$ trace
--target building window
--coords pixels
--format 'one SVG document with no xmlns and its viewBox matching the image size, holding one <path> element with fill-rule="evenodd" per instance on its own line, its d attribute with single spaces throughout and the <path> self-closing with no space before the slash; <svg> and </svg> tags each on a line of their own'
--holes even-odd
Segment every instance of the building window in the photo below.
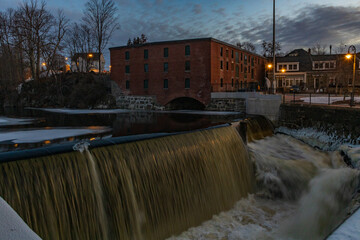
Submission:
<svg viewBox="0 0 360 240">
<path fill-rule="evenodd" d="M 126 65 L 125 68 L 125 73 L 130 73 L 130 65 Z"/>
<path fill-rule="evenodd" d="M 220 47 L 220 56 L 223 56 L 223 47 Z"/>
<path fill-rule="evenodd" d="M 168 48 L 164 48 L 164 57 L 167 58 L 169 53 L 169 49 Z"/>
<path fill-rule="evenodd" d="M 226 51 L 226 57 L 228 57 L 228 55 L 229 51 L 227 49 Z"/>
<path fill-rule="evenodd" d="M 251 66 L 254 66 L 254 57 L 252 57 L 251 60 Z"/>
<path fill-rule="evenodd" d="M 279 70 L 283 69 L 283 65 L 279 65 Z"/>
<path fill-rule="evenodd" d="M 251 69 L 251 78 L 254 79 L 254 69 Z"/>
<path fill-rule="evenodd" d="M 231 58 L 234 58 L 234 52 L 235 51 L 231 50 Z"/>
<path fill-rule="evenodd" d="M 144 59 L 148 59 L 148 49 L 145 49 L 144 52 Z"/>
<path fill-rule="evenodd" d="M 125 60 L 129 60 L 130 58 L 130 53 L 131 52 L 127 51 L 125 53 Z"/>
<path fill-rule="evenodd" d="M 333 69 L 334 67 L 334 62 L 330 62 L 330 68 Z"/>
<path fill-rule="evenodd" d="M 293 66 L 293 70 L 297 70 L 299 68 L 297 66 L 299 65 L 295 64 Z"/>
<path fill-rule="evenodd" d="M 190 45 L 186 45 L 185 48 L 185 56 L 189 56 L 190 54 Z"/>
<path fill-rule="evenodd" d="M 168 72 L 168 62 L 165 62 L 164 65 L 164 72 Z"/>
<path fill-rule="evenodd" d="M 223 85 L 223 78 L 221 78 L 220 81 L 220 86 L 222 89 Z"/>
<path fill-rule="evenodd" d="M 235 62 L 238 63 L 239 63 L 239 53 L 237 52 L 235 52 Z"/>
<path fill-rule="evenodd" d="M 329 63 L 327 61 L 325 64 L 325 68 L 328 69 L 329 69 Z"/>
<path fill-rule="evenodd" d="M 236 65 L 236 69 L 235 74 L 236 77 L 239 77 L 239 65 Z"/>
<path fill-rule="evenodd" d="M 243 59 L 243 53 L 241 53 L 241 62 Z"/>
<path fill-rule="evenodd" d="M 291 64 L 288 66 L 290 71 L 291 70 L 293 69 L 293 65 Z"/>
<path fill-rule="evenodd" d="M 144 72 L 148 73 L 147 72 L 149 71 L 148 66 L 148 64 L 144 64 Z"/>
<path fill-rule="evenodd" d="M 164 86 L 163 84 L 164 89 L 168 89 L 168 79 L 164 79 Z"/>
<path fill-rule="evenodd" d="M 244 54 L 244 63 L 247 64 L 247 56 L 248 55 Z"/>
<path fill-rule="evenodd" d="M 241 72 L 243 72 L 243 64 L 241 64 Z"/>
<path fill-rule="evenodd" d="M 231 86 L 234 87 L 234 79 L 232 79 Z"/>
<path fill-rule="evenodd" d="M 220 69 L 223 69 L 223 61 L 221 59 L 220 64 Z"/>
<path fill-rule="evenodd" d="M 190 61 L 185 61 L 185 71 L 190 71 Z"/>
<path fill-rule="evenodd" d="M 190 88 L 190 78 L 186 78 L 185 81 L 185 88 L 188 89 Z"/>
<path fill-rule="evenodd" d="M 230 63 L 226 62 L 226 70 L 229 70 L 229 64 Z"/>
<path fill-rule="evenodd" d="M 144 82 L 144 89 L 148 89 L 149 80 L 147 79 L 145 79 Z"/>
<path fill-rule="evenodd" d="M 130 81 L 128 80 L 126 80 L 126 89 L 130 89 Z"/>
</svg>

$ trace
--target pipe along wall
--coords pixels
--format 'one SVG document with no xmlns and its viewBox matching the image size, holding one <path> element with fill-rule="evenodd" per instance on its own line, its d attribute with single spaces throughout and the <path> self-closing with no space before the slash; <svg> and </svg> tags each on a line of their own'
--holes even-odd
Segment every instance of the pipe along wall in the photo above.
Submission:
<svg viewBox="0 0 360 240">
<path fill-rule="evenodd" d="M 34 231 L 43 239 L 161 239 L 178 234 L 192 226 L 196 226 L 220 212 L 231 208 L 236 201 L 254 191 L 255 184 L 253 167 L 244 144 L 236 128 L 229 126 L 199 131 L 95 148 L 82 152 L 76 151 L 2 163 L 0 165 L 0 196 L 4 198 Z"/>
</svg>

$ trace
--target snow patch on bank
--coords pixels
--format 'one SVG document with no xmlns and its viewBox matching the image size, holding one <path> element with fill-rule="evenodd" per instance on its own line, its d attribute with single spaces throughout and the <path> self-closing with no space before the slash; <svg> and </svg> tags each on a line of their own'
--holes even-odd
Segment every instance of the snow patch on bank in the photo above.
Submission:
<svg viewBox="0 0 360 240">
<path fill-rule="evenodd" d="M 44 141 L 48 140 L 52 140 L 65 138 L 85 135 L 103 133 L 111 131 L 111 128 L 103 127 L 91 127 L 89 128 L 65 128 L 43 129 L 38 129 L 20 130 L 4 132 L 0 132 L 0 142 L 24 143 L 35 143 Z"/>
<path fill-rule="evenodd" d="M 32 109 L 44 111 L 49 112 L 67 114 L 109 114 L 126 113 L 130 112 L 130 110 L 122 109 L 70 109 L 64 108 L 60 109 L 52 108 L 30 108 Z"/>
<path fill-rule="evenodd" d="M 311 103 L 318 104 L 328 104 L 329 100 L 329 97 L 325 96 L 323 97 L 311 97 Z M 330 103 L 332 104 L 336 102 L 343 101 L 344 101 L 344 97 L 330 97 Z M 304 97 L 299 99 L 302 100 L 306 103 L 310 103 L 310 97 Z M 354 97 L 355 102 L 360 102 L 360 97 Z M 345 100 L 350 100 L 350 97 L 346 97 Z"/>
</svg>

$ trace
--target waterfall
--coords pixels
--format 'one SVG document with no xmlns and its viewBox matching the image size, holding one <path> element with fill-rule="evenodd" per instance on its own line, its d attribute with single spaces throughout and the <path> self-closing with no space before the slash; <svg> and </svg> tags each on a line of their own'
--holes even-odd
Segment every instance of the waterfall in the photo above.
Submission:
<svg viewBox="0 0 360 240">
<path fill-rule="evenodd" d="M 236 202 L 254 191 L 254 170 L 246 149 L 237 131 L 232 127 L 223 127 L 208 130 L 90 149 L 83 154 L 79 152 L 65 153 L 0 164 L 0 194 L 38 235 L 44 239 L 163 239 L 197 225 L 222 211 L 230 209 Z"/>
</svg>

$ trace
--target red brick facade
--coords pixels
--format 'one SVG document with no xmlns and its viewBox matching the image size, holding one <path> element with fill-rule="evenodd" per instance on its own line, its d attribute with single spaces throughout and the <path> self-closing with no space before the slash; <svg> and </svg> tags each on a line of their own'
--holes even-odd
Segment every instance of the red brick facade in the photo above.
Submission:
<svg viewBox="0 0 360 240">
<path fill-rule="evenodd" d="M 110 54 L 112 70 L 111 75 L 112 80 L 116 81 L 125 94 L 134 95 L 155 95 L 159 104 L 165 105 L 175 99 L 182 97 L 187 97 L 195 99 L 207 106 L 210 101 L 211 91 L 236 91 L 242 88 L 252 87 L 256 88 L 257 84 L 263 77 L 264 66 L 265 58 L 211 38 L 197 39 L 164 42 L 148 43 L 142 45 L 127 47 L 128 46 L 110 48 Z M 251 71 L 245 74 L 245 66 Z M 237 63 L 236 56 L 239 55 L 239 63 Z M 248 60 L 244 63 L 245 55 Z M 238 67 L 239 73 L 235 74 Z"/>
</svg>

